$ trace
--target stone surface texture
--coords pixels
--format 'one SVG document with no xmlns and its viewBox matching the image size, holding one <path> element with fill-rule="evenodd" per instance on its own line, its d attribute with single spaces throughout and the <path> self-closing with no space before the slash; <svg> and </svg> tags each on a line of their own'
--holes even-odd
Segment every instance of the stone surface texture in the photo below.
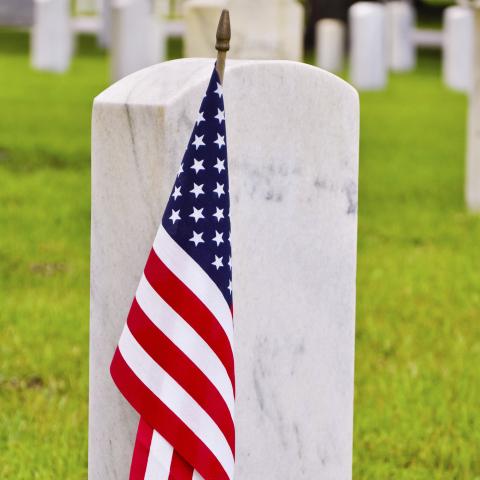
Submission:
<svg viewBox="0 0 480 480">
<path fill-rule="evenodd" d="M 226 7 L 230 10 L 232 33 L 231 47 L 228 58 L 243 59 L 278 59 L 300 61 L 303 56 L 303 34 L 304 12 L 300 3 L 295 0 L 188 0 L 184 6 L 186 27 L 185 48 L 186 57 L 210 57 L 214 55 L 215 34 L 221 10 Z"/>
<path fill-rule="evenodd" d="M 359 108 L 356 90 L 340 79 L 315 67 L 286 61 L 226 61 L 225 90 L 231 190 L 237 393 L 237 480 L 310 480 L 314 479 L 345 480 L 351 479 L 353 393 Z M 108 368 L 150 249 L 214 64 L 208 59 L 186 59 L 153 66 L 130 75 L 100 94 L 94 101 L 92 133 L 92 216 L 89 480 L 127 480 L 138 416 L 114 387 Z"/>
<path fill-rule="evenodd" d="M 31 63 L 34 69 L 56 72 L 64 72 L 69 68 L 72 54 L 73 54 L 73 35 L 70 14 L 70 3 L 66 0 L 35 0 L 34 5 L 34 23 L 31 33 Z"/>
<path fill-rule="evenodd" d="M 388 56 L 389 66 L 393 71 L 404 72 L 412 70 L 416 64 L 416 47 L 414 42 L 414 38 L 416 15 L 413 5 L 408 0 L 394 0 L 386 3 L 387 26 L 388 38 Z"/>
<path fill-rule="evenodd" d="M 316 24 L 316 64 L 317 66 L 330 72 L 338 72 L 343 69 L 345 44 L 346 38 L 346 28 L 345 24 L 342 20 L 332 19 L 321 19 Z"/>
<path fill-rule="evenodd" d="M 443 75 L 444 83 L 449 87 L 455 90 L 467 92 L 472 89 L 473 69 L 474 24 L 474 13 L 469 7 L 453 6 L 445 9 L 444 14 L 443 61 Z"/>
<path fill-rule="evenodd" d="M 388 70 L 386 40 L 386 17 L 385 6 L 379 3 L 367 2 L 357 2 L 349 10 L 350 32 L 350 78 L 353 85 L 360 90 L 378 90 L 386 87 Z"/>
</svg>

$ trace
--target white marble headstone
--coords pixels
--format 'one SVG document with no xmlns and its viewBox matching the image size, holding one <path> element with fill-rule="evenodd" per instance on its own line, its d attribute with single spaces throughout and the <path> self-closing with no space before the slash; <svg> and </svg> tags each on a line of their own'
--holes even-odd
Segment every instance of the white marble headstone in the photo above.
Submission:
<svg viewBox="0 0 480 480">
<path fill-rule="evenodd" d="M 388 42 L 388 59 L 390 68 L 394 71 L 401 72 L 410 71 L 415 67 L 416 61 L 416 47 L 414 41 L 414 37 L 416 17 L 414 6 L 409 0 L 394 0 L 386 3 Z"/>
<path fill-rule="evenodd" d="M 449 87 L 455 90 L 467 92 L 471 90 L 473 77 L 473 58 L 474 36 L 474 13 L 469 7 L 453 6 L 444 10 L 443 65 L 443 75 L 444 83 Z"/>
<path fill-rule="evenodd" d="M 69 68 L 73 49 L 73 35 L 70 14 L 70 5 L 68 0 L 34 0 L 34 22 L 31 33 L 31 64 L 36 69 L 57 72 L 64 72 Z"/>
<path fill-rule="evenodd" d="M 185 2 L 184 8 L 186 28 L 185 43 L 185 56 L 190 57 L 207 57 L 211 56 L 215 42 L 215 34 L 221 10 L 227 7 L 230 11 L 232 34 L 231 48 L 229 52 L 229 58 L 244 59 L 279 59 L 299 61 L 303 60 L 303 35 L 304 13 L 303 8 L 297 0 L 190 0 Z"/>
<path fill-rule="evenodd" d="M 384 4 L 370 2 L 357 2 L 349 10 L 350 36 L 350 78 L 353 85 L 360 90 L 377 90 L 386 87 L 388 70 L 386 43 L 386 13 Z"/>
<path fill-rule="evenodd" d="M 149 0 L 109 0 L 112 2 L 111 9 L 111 77 L 114 82 L 138 70 L 164 60 L 164 50 L 162 26 L 156 14 L 153 3 Z"/>
<path fill-rule="evenodd" d="M 472 87 L 469 96 L 468 123 L 467 148 L 467 156 L 465 182 L 465 198 L 468 209 L 473 212 L 480 213 L 480 137 L 479 133 L 480 129 L 480 5 L 472 5 L 472 9 L 474 26 L 472 56 Z"/>
<path fill-rule="evenodd" d="M 225 92 L 231 185 L 235 323 L 237 480 L 310 480 L 314 479 L 345 480 L 351 479 L 357 205 L 359 118 L 358 96 L 351 86 L 329 73 L 305 64 L 280 61 L 227 61 Z M 94 101 L 92 135 L 92 204 L 89 480 L 127 480 L 138 417 L 116 389 L 109 375 L 109 366 L 197 114 L 214 63 L 210 59 L 186 59 L 157 65 L 128 76 L 99 95 Z"/>
<path fill-rule="evenodd" d="M 316 54 L 316 64 L 317 66 L 330 72 L 338 72 L 342 70 L 344 61 L 344 56 L 346 36 L 346 28 L 345 24 L 342 20 L 334 19 L 321 19 L 316 24 L 315 32 Z"/>
</svg>

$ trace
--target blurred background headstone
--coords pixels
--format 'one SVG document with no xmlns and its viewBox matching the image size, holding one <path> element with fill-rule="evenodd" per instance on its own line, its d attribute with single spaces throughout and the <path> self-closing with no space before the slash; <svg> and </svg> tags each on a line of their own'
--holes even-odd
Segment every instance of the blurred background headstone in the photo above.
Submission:
<svg viewBox="0 0 480 480">
<path fill-rule="evenodd" d="M 387 62 L 387 34 L 385 5 L 378 3 L 362 1 L 354 4 L 349 10 L 350 34 L 350 79 L 353 85 L 360 90 L 375 90 L 382 89 L 386 86 L 388 73 Z"/>
<path fill-rule="evenodd" d="M 215 20 L 223 8 L 229 8 L 232 18 L 232 42 L 229 57 L 233 59 L 279 59 L 299 61 L 303 60 L 304 13 L 302 5 L 296 0 L 188 0 L 184 5 L 186 29 L 185 44 L 185 57 L 208 57 L 212 55 L 213 41 L 216 27 Z"/>
<path fill-rule="evenodd" d="M 112 0 L 111 25 L 111 73 L 113 82 L 131 73 L 164 60 L 165 50 L 162 24 L 156 13 L 154 4 L 149 0 Z"/>
<path fill-rule="evenodd" d="M 33 67 L 40 70 L 44 70 L 62 73 L 68 69 L 73 51 L 73 35 L 70 14 L 70 2 L 67 0 L 34 0 L 34 23 L 32 28 L 31 43 L 31 62 Z"/>
<path fill-rule="evenodd" d="M 473 62 L 474 30 L 474 14 L 468 7 L 458 6 L 452 6 L 445 9 L 444 15 L 443 60 L 443 78 L 446 85 L 451 88 L 459 91 L 468 92 L 472 88 Z"/>
<path fill-rule="evenodd" d="M 465 192 L 467 207 L 471 212 L 480 212 L 480 1 L 476 0 L 461 0 L 459 3 L 468 8 L 473 16 L 472 20 L 473 24 L 473 44 L 471 53 L 467 48 L 465 54 L 470 56 L 472 64 L 470 73 L 471 77 L 470 81 L 468 85 L 470 87 L 468 120 L 466 182 Z"/>
<path fill-rule="evenodd" d="M 321 68 L 334 73 L 339 72 L 343 69 L 346 37 L 346 26 L 343 20 L 326 18 L 318 21 L 316 25 L 315 50 L 316 56 L 316 65 Z"/>
<path fill-rule="evenodd" d="M 388 56 L 389 66 L 391 70 L 401 72 L 410 71 L 415 67 L 416 61 L 416 48 L 414 42 L 415 18 L 415 11 L 411 2 L 406 0 L 394 0 L 386 3 L 387 26 L 388 36 Z"/>
</svg>

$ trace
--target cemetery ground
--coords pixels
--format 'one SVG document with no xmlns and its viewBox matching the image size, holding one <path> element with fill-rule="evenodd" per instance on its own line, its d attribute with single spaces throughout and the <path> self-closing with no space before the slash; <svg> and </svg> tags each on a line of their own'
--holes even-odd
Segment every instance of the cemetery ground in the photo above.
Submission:
<svg viewBox="0 0 480 480">
<path fill-rule="evenodd" d="M 354 479 L 442 480 L 447 479 L 480 480 L 480 422 L 479 417 L 480 313 L 480 216 L 467 214 L 463 203 L 465 96 L 447 91 L 440 81 L 440 59 L 436 55 L 422 54 L 416 73 L 392 76 L 387 92 L 361 94 L 362 105 L 354 451 Z M 0 30 L 0 478 L 20 480 L 63 478 L 78 480 L 86 478 L 87 447 L 90 178 L 90 115 L 92 98 L 107 86 L 107 60 L 90 39 L 82 38 L 71 71 L 63 76 L 33 72 L 28 65 L 28 35 Z"/>
</svg>

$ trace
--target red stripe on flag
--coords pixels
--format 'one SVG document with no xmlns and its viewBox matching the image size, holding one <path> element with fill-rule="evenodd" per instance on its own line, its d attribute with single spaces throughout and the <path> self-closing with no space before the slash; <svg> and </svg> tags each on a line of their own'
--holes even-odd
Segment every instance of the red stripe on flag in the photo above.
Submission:
<svg viewBox="0 0 480 480">
<path fill-rule="evenodd" d="M 167 480 L 192 480 L 194 470 L 192 466 L 187 463 L 175 450 L 173 453 L 171 467 L 169 476 Z"/>
<path fill-rule="evenodd" d="M 235 392 L 234 363 L 233 351 L 228 338 L 225 332 L 215 317 L 210 311 L 186 285 L 172 272 L 167 267 L 152 249 L 146 264 L 144 273 L 149 283 L 171 308 L 189 324 L 204 340 L 216 354 L 225 367 L 230 378 Z"/>
<path fill-rule="evenodd" d="M 235 450 L 235 432 L 234 423 L 229 410 L 222 396 L 204 373 L 167 337 L 155 326 L 142 310 L 135 299 L 128 317 L 127 323 L 131 332 L 141 346 L 153 359 L 160 366 L 204 409 L 221 430 L 228 442 L 233 453 Z"/>
<path fill-rule="evenodd" d="M 140 419 L 136 438 L 134 451 L 130 471 L 130 480 L 144 480 L 148 461 L 149 453 L 151 445 L 153 433 L 153 429 L 142 419 Z"/>
<path fill-rule="evenodd" d="M 181 420 L 152 392 L 140 381 L 124 360 L 118 347 L 113 358 L 110 370 L 113 379 L 118 388 L 131 405 L 143 418 L 146 422 L 169 442 L 187 462 L 191 464 L 205 480 L 229 480 L 229 477 L 216 457 L 190 429 L 185 423 Z"/>
</svg>

